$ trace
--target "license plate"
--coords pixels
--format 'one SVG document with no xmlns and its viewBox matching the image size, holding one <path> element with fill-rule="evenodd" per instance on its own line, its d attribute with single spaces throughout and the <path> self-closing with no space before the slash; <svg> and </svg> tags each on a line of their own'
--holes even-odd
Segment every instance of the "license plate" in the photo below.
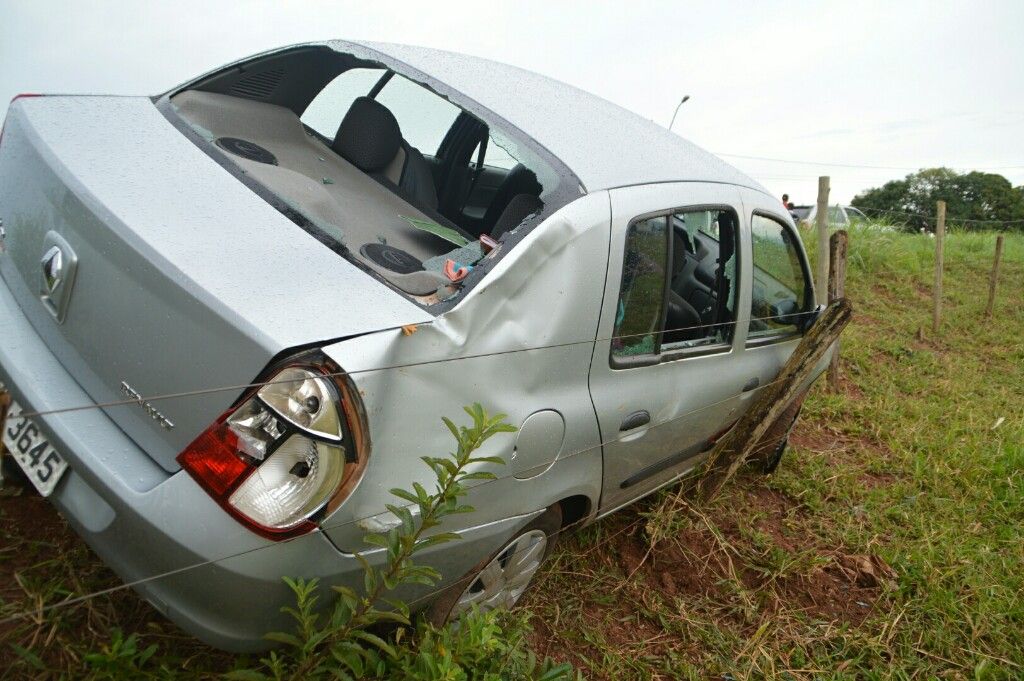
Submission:
<svg viewBox="0 0 1024 681">
<path fill-rule="evenodd" d="M 21 417 L 22 408 L 12 400 L 9 407 L 5 423 L 0 423 L 2 430 L 2 443 L 7 455 L 12 456 L 42 496 L 49 496 L 69 465 L 49 443 L 36 424 L 29 418 Z"/>
</svg>

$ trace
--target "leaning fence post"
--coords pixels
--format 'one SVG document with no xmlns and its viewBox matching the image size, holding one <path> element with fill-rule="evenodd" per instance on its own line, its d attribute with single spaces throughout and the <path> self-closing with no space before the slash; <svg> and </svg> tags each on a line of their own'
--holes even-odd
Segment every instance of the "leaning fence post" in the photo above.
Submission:
<svg viewBox="0 0 1024 681">
<path fill-rule="evenodd" d="M 990 276 L 988 300 L 985 313 L 986 318 L 992 317 L 994 310 L 996 292 L 998 280 L 998 275 L 1003 247 L 1004 237 L 1000 233 L 997 237 L 993 268 Z"/>
<path fill-rule="evenodd" d="M 943 253 L 943 246 L 945 231 L 946 209 L 946 202 L 939 200 L 937 204 L 937 218 L 935 234 L 935 273 L 933 294 L 934 298 L 933 315 L 933 333 L 938 334 L 940 328 L 942 308 Z"/>
<path fill-rule="evenodd" d="M 816 214 L 817 248 L 817 304 L 827 304 L 828 300 L 826 285 L 828 278 L 829 265 L 828 260 L 829 229 L 828 220 L 828 203 L 830 188 L 830 181 L 828 176 L 820 176 L 818 182 L 818 189 Z"/>
<path fill-rule="evenodd" d="M 848 234 L 846 230 L 839 230 L 831 235 L 829 253 L 828 300 L 830 304 L 839 299 L 845 297 L 845 281 L 848 245 Z M 840 345 L 841 341 L 837 339 L 828 370 L 828 383 L 832 389 L 839 390 L 839 367 Z"/>
<path fill-rule="evenodd" d="M 812 325 L 795 348 L 776 379 L 762 386 L 761 391 L 732 428 L 718 440 L 705 460 L 692 491 L 699 501 L 706 502 L 715 496 L 721 488 L 735 473 L 778 419 L 807 388 L 807 384 L 827 351 L 838 338 L 852 316 L 852 308 L 847 300 L 840 299 L 829 305 Z"/>
</svg>

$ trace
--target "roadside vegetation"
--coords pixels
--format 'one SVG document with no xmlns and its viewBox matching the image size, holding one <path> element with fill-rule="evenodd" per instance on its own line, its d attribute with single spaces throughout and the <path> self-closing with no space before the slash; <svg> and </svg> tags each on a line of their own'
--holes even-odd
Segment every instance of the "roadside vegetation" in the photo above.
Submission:
<svg viewBox="0 0 1024 681">
<path fill-rule="evenodd" d="M 772 477 L 745 470 L 708 506 L 694 507 L 672 487 L 583 530 L 566 534 L 516 612 L 482 617 L 453 633 L 421 625 L 394 643 L 410 678 L 529 678 L 543 675 L 538 658 L 571 664 L 586 678 L 626 679 L 727 678 L 948 678 L 1007 679 L 1024 677 L 1024 308 L 1024 235 L 1007 235 L 995 315 L 983 319 L 995 234 L 954 231 L 947 236 L 944 323 L 939 335 L 930 333 L 933 240 L 927 236 L 864 228 L 851 232 L 847 289 L 856 313 L 842 340 L 843 382 L 835 393 L 819 381 L 807 401 L 788 453 Z M 272 662 L 220 653 L 191 640 L 126 589 L 0 625 L 0 676 L 15 678 L 203 678 L 236 670 L 238 679 L 277 674 Z M 26 494 L 0 498 L 0 618 L 119 584 L 42 499 Z M 415 665 L 441 654 L 460 654 L 462 676 Z M 286 673 L 307 669 L 294 657 L 287 657 Z"/>
<path fill-rule="evenodd" d="M 999 174 L 976 171 L 961 173 L 948 168 L 930 168 L 906 175 L 903 179 L 886 182 L 883 186 L 864 190 L 854 197 L 851 204 L 871 217 L 884 219 L 891 224 L 914 230 L 935 231 L 935 204 L 940 199 L 947 203 L 947 219 L 950 224 L 962 224 L 978 229 L 995 229 L 1001 223 L 1004 228 L 1019 232 L 1024 231 L 1024 186 L 1013 187 L 1007 178 Z"/>
<path fill-rule="evenodd" d="M 926 236 L 868 229 L 851 232 L 847 291 L 855 307 L 854 320 L 842 338 L 843 389 L 831 393 L 821 380 L 812 391 L 779 470 L 767 479 L 751 471 L 729 486 L 709 507 L 693 508 L 670 489 L 566 540 L 523 606 L 532 613 L 537 651 L 577 664 L 587 677 L 614 679 L 637 678 L 954 678 L 1001 679 L 1024 678 L 1024 318 L 1019 292 L 1024 288 L 1024 237 L 1007 236 L 996 312 L 991 320 L 983 319 L 995 234 L 955 232 L 946 237 L 945 322 L 937 337 L 929 331 L 934 240 Z"/>
</svg>

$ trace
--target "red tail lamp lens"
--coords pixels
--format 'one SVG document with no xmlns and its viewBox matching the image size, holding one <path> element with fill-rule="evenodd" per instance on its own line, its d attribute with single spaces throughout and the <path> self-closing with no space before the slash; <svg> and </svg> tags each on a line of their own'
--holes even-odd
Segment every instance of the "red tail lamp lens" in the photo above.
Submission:
<svg viewBox="0 0 1024 681">
<path fill-rule="evenodd" d="M 179 457 L 180 464 L 185 468 L 212 494 L 219 497 L 233 488 L 240 479 L 253 469 L 238 455 L 237 436 L 222 423 L 202 433 Z"/>
</svg>

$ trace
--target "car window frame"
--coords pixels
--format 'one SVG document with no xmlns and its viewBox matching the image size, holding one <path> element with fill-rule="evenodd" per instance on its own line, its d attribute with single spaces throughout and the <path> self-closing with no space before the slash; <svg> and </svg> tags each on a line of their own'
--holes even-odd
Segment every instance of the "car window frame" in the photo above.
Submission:
<svg viewBox="0 0 1024 681">
<path fill-rule="evenodd" d="M 740 246 L 743 233 L 740 224 L 741 213 L 736 206 L 725 203 L 702 203 L 657 210 L 640 214 L 630 219 L 623 234 L 623 251 L 620 266 L 620 280 L 615 301 L 621 300 L 623 277 L 625 273 L 626 246 L 625 242 L 630 231 L 637 223 L 659 217 L 666 217 L 666 245 L 665 280 L 662 292 L 660 319 L 660 331 L 656 331 L 655 352 L 643 355 L 616 356 L 613 344 L 609 343 L 609 366 L 612 371 L 659 365 L 685 359 L 715 355 L 728 355 L 735 351 L 736 340 L 738 336 L 740 290 L 742 286 L 742 259 Z M 668 306 L 668 293 L 671 289 L 671 278 L 669 274 L 674 255 L 674 243 L 671 217 L 678 213 L 708 211 L 713 210 L 732 212 L 735 221 L 734 232 L 734 249 L 736 284 L 733 294 L 734 305 L 732 325 L 733 329 L 729 341 L 693 347 L 671 348 L 666 351 L 662 349 Z M 611 330 L 615 334 L 614 322 Z"/>
<path fill-rule="evenodd" d="M 788 231 L 790 235 L 801 247 L 796 249 L 804 280 L 804 309 L 795 314 L 811 317 L 816 309 L 810 265 L 798 231 L 787 224 L 785 220 L 769 211 L 761 209 L 755 209 L 751 212 L 749 238 L 751 250 L 751 307 L 748 311 L 747 326 L 746 348 L 760 347 L 789 341 L 802 336 L 805 332 L 798 323 L 789 331 L 750 337 L 750 323 L 753 319 L 753 278 L 755 266 L 754 262 L 753 225 L 754 218 L 758 216 L 771 220 L 781 226 L 784 231 Z M 799 317 L 800 321 L 805 317 Z"/>
</svg>

